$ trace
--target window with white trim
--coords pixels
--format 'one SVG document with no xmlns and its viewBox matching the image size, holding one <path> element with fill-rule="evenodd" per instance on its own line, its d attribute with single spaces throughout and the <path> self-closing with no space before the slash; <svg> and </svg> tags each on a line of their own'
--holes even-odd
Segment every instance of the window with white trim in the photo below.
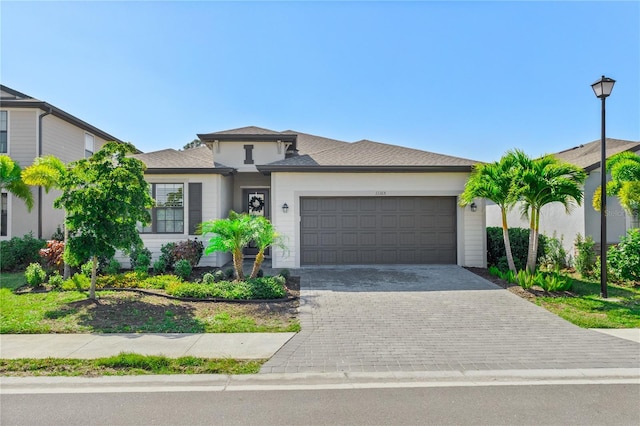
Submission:
<svg viewBox="0 0 640 426">
<path fill-rule="evenodd" d="M 86 133 L 85 134 L 85 158 L 89 158 L 93 155 L 95 146 L 93 145 L 95 144 L 94 137 L 93 135 Z"/>
<path fill-rule="evenodd" d="M 0 153 L 4 154 L 8 153 L 8 111 L 0 111 Z"/>
<path fill-rule="evenodd" d="M 152 223 L 147 226 L 138 225 L 138 231 L 141 233 L 155 233 L 159 234 L 164 233 L 184 233 L 184 183 L 154 183 L 150 184 L 151 196 L 155 201 L 155 205 L 151 210 Z"/>
</svg>

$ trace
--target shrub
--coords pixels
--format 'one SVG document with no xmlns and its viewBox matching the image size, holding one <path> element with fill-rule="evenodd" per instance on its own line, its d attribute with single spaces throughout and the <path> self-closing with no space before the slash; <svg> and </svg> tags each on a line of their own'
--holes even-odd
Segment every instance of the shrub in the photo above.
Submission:
<svg viewBox="0 0 640 426">
<path fill-rule="evenodd" d="M 568 291 L 572 288 L 573 282 L 571 278 L 554 271 L 549 273 L 539 273 L 536 277 L 536 284 L 548 292 Z"/>
<path fill-rule="evenodd" d="M 285 268 L 285 269 L 280 270 L 279 275 L 287 279 L 290 277 L 290 270 Z"/>
<path fill-rule="evenodd" d="M 591 236 L 587 236 L 583 241 L 581 234 L 578 234 L 574 242 L 576 252 L 575 261 L 575 265 L 576 271 L 584 277 L 588 277 L 593 275 L 595 264 L 596 266 L 596 257 L 594 249 L 595 244 Z"/>
<path fill-rule="evenodd" d="M 96 288 L 139 288 L 141 282 L 147 277 L 143 275 L 142 276 L 136 272 L 128 272 L 124 274 L 120 274 L 106 275 L 98 276 L 96 280 Z"/>
<path fill-rule="evenodd" d="M 137 258 L 135 268 L 134 266 L 134 271 L 138 273 L 139 274 L 147 274 L 150 266 L 151 260 L 150 256 L 149 255 L 148 257 L 146 253 L 139 253 Z"/>
<path fill-rule="evenodd" d="M 161 256 L 160 258 L 153 263 L 153 270 L 155 274 L 161 274 L 165 273 L 167 269 L 167 265 L 164 258 Z"/>
<path fill-rule="evenodd" d="M 145 255 L 148 262 L 146 265 L 148 271 L 152 257 L 151 251 L 144 247 L 134 247 L 130 249 L 129 256 L 132 271 L 135 270 L 138 265 L 139 261 L 139 257 L 141 254 Z M 145 260 L 144 256 L 141 260 Z"/>
<path fill-rule="evenodd" d="M 161 253 L 160 260 L 164 261 L 165 266 L 165 270 L 168 269 L 173 269 L 176 260 L 174 256 L 174 250 L 176 246 L 175 242 L 170 242 L 161 246 Z"/>
<path fill-rule="evenodd" d="M 609 247 L 607 254 L 608 262 L 608 267 L 612 275 L 619 280 L 640 282 L 640 228 L 635 228 L 628 231 L 626 235 L 621 238 L 619 245 Z"/>
<path fill-rule="evenodd" d="M 48 283 L 52 288 L 57 290 L 62 288 L 64 281 L 63 277 L 56 271 L 49 277 L 49 279 Z"/>
<path fill-rule="evenodd" d="M 69 279 L 63 282 L 62 290 L 73 291 L 73 290 L 80 291 L 84 291 L 88 290 L 91 284 L 91 279 L 81 273 L 76 273 Z"/>
<path fill-rule="evenodd" d="M 203 275 L 202 279 L 202 283 L 205 284 L 212 284 L 217 281 L 216 280 L 214 274 L 210 273 L 207 273 Z"/>
<path fill-rule="evenodd" d="M 523 288 L 524 289 L 529 289 L 533 286 L 534 282 L 534 275 L 531 274 L 524 270 L 520 270 L 515 276 L 515 280 L 519 286 Z"/>
<path fill-rule="evenodd" d="M 51 240 L 55 240 L 57 241 L 64 242 L 64 233 L 60 225 L 58 225 L 55 232 L 51 235 Z"/>
<path fill-rule="evenodd" d="M 92 261 L 88 261 L 88 262 L 82 264 L 80 268 L 82 274 L 86 276 L 87 277 L 91 277 L 92 273 L 93 265 Z"/>
<path fill-rule="evenodd" d="M 159 276 L 149 277 L 145 279 L 139 283 L 140 288 L 162 289 L 166 289 L 169 285 L 179 284 L 183 282 L 181 278 L 174 275 L 157 275 Z"/>
<path fill-rule="evenodd" d="M 104 272 L 109 275 L 118 274 L 121 268 L 120 262 L 115 259 L 116 258 L 111 258 L 108 263 L 104 269 Z"/>
<path fill-rule="evenodd" d="M 501 273 L 500 269 L 496 266 L 490 266 L 488 269 L 488 273 L 493 276 L 498 277 L 500 277 Z"/>
<path fill-rule="evenodd" d="M 39 250 L 43 248 L 46 244 L 45 240 L 33 238 L 32 232 L 21 238 L 15 237 L 9 240 L 0 241 L 0 270 L 5 271 L 24 270 L 30 263 L 38 262 L 40 258 L 39 254 Z"/>
<path fill-rule="evenodd" d="M 188 279 L 191 274 L 192 270 L 192 266 L 188 260 L 184 259 L 177 260 L 174 266 L 174 270 L 175 274 L 185 280 Z"/>
<path fill-rule="evenodd" d="M 175 244 L 172 254 L 176 262 L 176 265 L 179 260 L 187 260 L 192 268 L 197 266 L 202 257 L 204 251 L 204 247 L 203 243 L 197 239 L 191 240 L 181 241 Z"/>
<path fill-rule="evenodd" d="M 225 272 L 219 269 L 215 271 L 213 275 L 214 275 L 214 281 L 217 282 L 224 280 L 225 276 Z"/>
<path fill-rule="evenodd" d="M 556 232 L 554 230 L 553 236 L 546 239 L 546 247 L 545 254 L 540 263 L 550 269 L 565 269 L 568 265 L 567 254 L 563 246 L 563 236 L 561 236 L 559 240 L 556 236 Z"/>
<path fill-rule="evenodd" d="M 234 268 L 230 267 L 224 270 L 224 274 L 227 279 L 231 279 L 234 277 L 235 273 Z"/>
<path fill-rule="evenodd" d="M 25 279 L 28 285 L 32 287 L 37 287 L 44 283 L 46 278 L 46 273 L 42 267 L 39 263 L 32 263 L 27 266 L 25 273 Z"/>
<path fill-rule="evenodd" d="M 503 236 L 501 227 L 487 227 L 487 261 L 489 266 L 495 265 L 504 271 L 508 270 Z M 518 270 L 523 269 L 526 264 L 528 252 L 529 236 L 529 229 L 521 228 L 509 228 L 508 231 L 514 263 Z M 546 245 L 547 239 L 545 235 L 540 234 L 537 256 L 538 259 L 544 258 L 546 254 Z"/>
<path fill-rule="evenodd" d="M 222 298 L 236 300 L 263 299 L 274 299 L 283 297 L 287 294 L 284 285 L 285 281 L 283 277 L 262 277 L 239 282 L 222 281 L 209 284 L 201 283 L 171 283 L 166 288 L 167 293 L 178 297 L 201 298 Z"/>
<path fill-rule="evenodd" d="M 39 250 L 39 254 L 41 259 L 43 263 L 46 268 L 52 271 L 62 272 L 64 265 L 64 250 L 65 246 L 64 242 L 56 240 L 50 240 L 46 242 L 46 247 Z"/>
</svg>

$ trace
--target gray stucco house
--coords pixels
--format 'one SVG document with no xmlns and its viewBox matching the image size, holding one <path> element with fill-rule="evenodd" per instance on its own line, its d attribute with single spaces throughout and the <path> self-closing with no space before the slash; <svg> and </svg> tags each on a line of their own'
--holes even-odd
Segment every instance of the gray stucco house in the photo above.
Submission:
<svg viewBox="0 0 640 426">
<path fill-rule="evenodd" d="M 558 202 L 546 206 L 541 210 L 540 227 L 540 232 L 551 237 L 555 231 L 558 238 L 563 237 L 563 244 L 568 254 L 574 254 L 574 241 L 578 233 L 584 237 L 588 235 L 592 237 L 596 243 L 600 244 L 600 213 L 593 208 L 592 204 L 594 191 L 600 185 L 601 175 L 600 161 L 601 157 L 601 142 L 598 140 L 553 154 L 558 158 L 583 168 L 588 174 L 584 187 L 584 199 L 581 206 L 577 206 L 568 214 Z M 632 225 L 632 219 L 622 208 L 616 197 L 607 197 L 607 244 L 613 244 L 618 243 L 620 239 Z M 606 139 L 607 158 L 624 151 L 640 153 L 640 142 L 615 139 Z M 487 203 L 486 212 L 487 226 L 502 226 L 499 207 L 492 203 Z M 509 227 L 516 227 L 529 228 L 528 220 L 521 217 L 519 208 L 516 206 L 507 216 Z"/>
<path fill-rule="evenodd" d="M 362 264 L 453 264 L 482 267 L 486 264 L 484 200 L 477 200 L 474 209 L 458 207 L 458 198 L 476 161 L 365 140 L 350 143 L 294 131 L 277 131 L 256 127 L 243 128 L 197 135 L 205 145 L 182 151 L 170 149 L 135 155 L 147 165 L 146 177 L 157 203 L 152 213 L 153 223 L 141 230 L 143 240 L 155 259 L 166 242 L 195 238 L 197 225 L 205 220 L 227 217 L 230 209 L 268 217 L 285 239 L 286 250 L 275 248 L 271 254 L 273 267 L 292 268 L 308 265 Z M 200 265 L 221 266 L 230 261 L 229 254 L 219 253 L 204 257 Z"/>
</svg>

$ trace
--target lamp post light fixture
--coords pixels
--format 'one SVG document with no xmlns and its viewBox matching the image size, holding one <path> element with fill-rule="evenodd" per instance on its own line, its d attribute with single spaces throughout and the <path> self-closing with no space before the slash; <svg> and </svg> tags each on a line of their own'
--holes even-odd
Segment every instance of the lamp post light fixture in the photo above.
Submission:
<svg viewBox="0 0 640 426">
<path fill-rule="evenodd" d="M 607 244 L 606 221 L 606 147 L 605 114 L 605 100 L 611 93 L 616 80 L 603 76 L 598 81 L 594 82 L 591 86 L 597 98 L 602 99 L 601 116 L 601 161 L 600 165 L 601 173 L 601 201 L 600 205 L 601 227 L 601 236 L 600 241 L 601 259 L 601 298 L 608 298 L 607 285 L 607 264 L 606 260 Z"/>
</svg>

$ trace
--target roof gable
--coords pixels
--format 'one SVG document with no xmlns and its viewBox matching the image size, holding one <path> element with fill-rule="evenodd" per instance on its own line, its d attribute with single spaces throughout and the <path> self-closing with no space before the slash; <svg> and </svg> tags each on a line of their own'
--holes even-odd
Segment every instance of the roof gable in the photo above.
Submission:
<svg viewBox="0 0 640 426">
<path fill-rule="evenodd" d="M 593 170 L 600 167 L 601 153 L 601 141 L 597 140 L 592 142 L 568 149 L 554 154 L 554 156 L 562 160 L 570 163 L 589 171 Z M 635 152 L 640 151 L 640 142 L 635 142 L 631 141 L 606 138 L 606 157 L 609 158 L 614 155 L 626 151 L 630 151 Z"/>
</svg>

